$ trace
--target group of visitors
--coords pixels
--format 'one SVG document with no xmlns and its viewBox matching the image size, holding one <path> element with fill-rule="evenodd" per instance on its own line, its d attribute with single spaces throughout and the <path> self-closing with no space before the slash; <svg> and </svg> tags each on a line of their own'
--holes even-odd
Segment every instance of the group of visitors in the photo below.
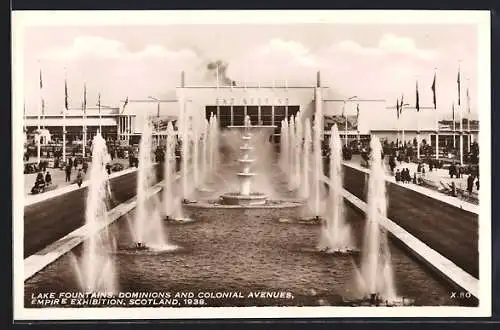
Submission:
<svg viewBox="0 0 500 330">
<path fill-rule="evenodd" d="M 31 190 L 31 193 L 34 194 L 40 193 L 52 185 L 52 178 L 50 172 L 49 172 L 45 170 L 44 171 L 40 171 L 37 175 L 34 185 Z"/>
<path fill-rule="evenodd" d="M 410 172 L 408 168 L 405 168 L 400 171 L 399 169 L 396 170 L 395 177 L 396 182 L 406 183 L 410 183 L 412 182 L 412 178 Z M 414 174 L 413 183 L 417 183 L 416 180 L 417 182 L 416 174 Z"/>
<path fill-rule="evenodd" d="M 78 166 L 78 161 L 74 158 L 69 158 L 67 164 L 65 168 L 65 175 L 66 173 L 65 181 L 67 182 L 71 182 L 71 178 L 72 168 L 76 170 Z M 88 169 L 88 165 L 86 161 L 82 161 L 82 168 L 78 169 L 76 180 L 77 185 L 80 187 L 83 181 L 83 178 L 86 173 Z"/>
<path fill-rule="evenodd" d="M 479 190 L 479 177 L 475 178 L 477 177 L 472 173 L 468 176 L 467 181 L 467 190 L 470 196 L 471 195 L 472 195 L 474 187 L 474 183 L 475 181 L 476 189 Z"/>
<path fill-rule="evenodd" d="M 449 168 L 449 172 L 450 178 L 453 178 L 455 175 L 455 178 L 462 178 L 462 177 L 464 170 L 461 166 L 458 166 L 454 163 L 452 163 Z"/>
</svg>

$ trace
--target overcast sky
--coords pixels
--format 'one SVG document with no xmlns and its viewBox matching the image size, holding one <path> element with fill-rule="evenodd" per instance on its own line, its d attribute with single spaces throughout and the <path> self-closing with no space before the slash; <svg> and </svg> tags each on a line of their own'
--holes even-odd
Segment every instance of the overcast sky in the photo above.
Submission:
<svg viewBox="0 0 500 330">
<path fill-rule="evenodd" d="M 218 25 L 210 24 L 155 26 L 132 26 L 123 22 L 123 26 L 39 26 L 26 28 L 22 37 L 24 73 L 25 100 L 28 113 L 37 113 L 40 104 L 39 81 L 39 69 L 42 69 L 46 112 L 60 112 L 64 104 L 64 77 L 67 72 L 71 107 L 79 107 L 82 101 L 83 81 L 87 82 L 88 106 L 95 104 L 100 90 L 103 104 L 115 106 L 124 98 L 171 97 L 173 88 L 179 85 L 181 70 L 185 70 L 187 84 L 209 84 L 211 79 L 206 68 L 209 61 L 220 60 L 228 63 L 227 75 L 239 83 L 245 80 L 250 84 L 270 84 L 274 78 L 280 84 L 299 85 L 314 84 L 317 69 L 321 71 L 322 79 L 336 95 L 346 97 L 353 96 L 387 99 L 388 105 L 393 105 L 402 93 L 413 107 L 415 100 L 415 83 L 419 81 L 421 106 L 432 106 L 431 82 L 436 68 L 438 106 L 443 113 L 451 113 L 451 103 L 457 99 L 457 70 L 460 62 L 464 100 L 466 87 L 470 86 L 471 108 L 476 113 L 478 45 L 478 28 L 471 24 L 408 24 L 404 25 L 378 24 L 233 24 Z"/>
</svg>

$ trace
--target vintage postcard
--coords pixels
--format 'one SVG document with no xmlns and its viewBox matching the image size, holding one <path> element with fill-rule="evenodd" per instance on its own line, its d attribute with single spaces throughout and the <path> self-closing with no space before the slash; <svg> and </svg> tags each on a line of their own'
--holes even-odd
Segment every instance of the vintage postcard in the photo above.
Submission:
<svg viewBox="0 0 500 330">
<path fill-rule="evenodd" d="M 490 76 L 490 17 L 487 11 L 139 11 L 25 12 L 13 12 L 13 165 L 14 319 L 24 320 L 352 317 L 485 316 L 491 315 Z"/>
</svg>

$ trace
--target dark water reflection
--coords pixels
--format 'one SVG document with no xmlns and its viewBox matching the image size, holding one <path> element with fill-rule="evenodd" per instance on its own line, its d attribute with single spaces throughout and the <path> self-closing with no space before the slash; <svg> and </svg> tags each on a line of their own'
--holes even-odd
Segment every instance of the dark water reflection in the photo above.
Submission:
<svg viewBox="0 0 500 330">
<path fill-rule="evenodd" d="M 195 214 L 195 222 L 184 224 L 165 223 L 164 229 L 171 243 L 183 247 L 181 251 L 167 253 L 130 250 L 132 243 L 127 222 L 123 218 L 110 227 L 118 242 L 118 250 L 114 255 L 117 262 L 119 291 L 150 291 L 167 292 L 186 291 L 195 292 L 238 291 L 246 296 L 249 292 L 261 290 L 290 292 L 294 299 L 204 299 L 206 306 L 288 306 L 343 305 L 342 299 L 357 297 L 353 268 L 354 258 L 346 256 L 333 256 L 312 252 L 319 236 L 320 226 L 295 223 L 281 223 L 277 221 L 277 210 L 255 210 L 251 212 L 234 209 L 224 210 L 206 210 Z M 428 270 L 408 256 L 407 252 L 391 243 L 392 258 L 398 295 L 415 299 L 415 305 L 458 305 L 460 301 L 450 299 L 451 289 Z M 26 307 L 30 307 L 30 294 L 44 292 L 78 291 L 70 260 L 67 254 L 27 281 L 25 285 Z M 360 245 L 364 223 L 363 215 L 348 207 L 347 216 Z M 81 253 L 78 247 L 73 253 Z"/>
</svg>

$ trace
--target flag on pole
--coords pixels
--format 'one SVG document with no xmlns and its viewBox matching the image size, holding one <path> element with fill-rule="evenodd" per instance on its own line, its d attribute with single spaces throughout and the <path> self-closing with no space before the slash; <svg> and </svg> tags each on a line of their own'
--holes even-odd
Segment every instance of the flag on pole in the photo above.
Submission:
<svg viewBox="0 0 500 330">
<path fill-rule="evenodd" d="M 400 115 L 400 105 L 399 100 L 397 97 L 396 108 L 397 119 L 399 119 Z"/>
<path fill-rule="evenodd" d="M 99 91 L 98 96 L 98 101 L 97 103 L 99 110 L 100 113 L 101 101 L 101 95 Z"/>
<path fill-rule="evenodd" d="M 82 108 L 84 109 L 82 109 L 85 114 L 86 112 L 86 93 L 87 95 L 86 88 L 86 83 L 84 83 L 84 89 L 83 100 L 83 104 Z"/>
<path fill-rule="evenodd" d="M 461 103 L 461 97 L 460 93 L 461 94 L 460 90 L 461 90 L 460 73 L 460 67 L 458 68 L 457 81 L 458 97 L 458 104 L 460 107 Z"/>
<path fill-rule="evenodd" d="M 455 113 L 454 102 L 452 102 L 452 115 L 453 125 L 455 125 Z"/>
<path fill-rule="evenodd" d="M 420 110 L 419 97 L 418 84 L 418 80 L 416 83 L 416 109 L 418 113 Z"/>
<path fill-rule="evenodd" d="M 65 84 L 64 88 L 65 96 L 65 110 L 68 110 L 69 108 L 68 93 L 67 80 L 65 77 Z"/>
<path fill-rule="evenodd" d="M 346 103 L 344 100 L 342 108 L 342 117 L 345 118 L 345 107 Z"/>
<path fill-rule="evenodd" d="M 431 88 L 431 89 L 433 93 L 433 99 L 434 109 L 438 108 L 437 107 L 436 98 L 436 73 L 434 73 L 434 77 L 433 82 Z"/>
<path fill-rule="evenodd" d="M 123 107 L 124 109 L 127 105 L 129 101 L 128 95 L 124 103 Z"/>
<path fill-rule="evenodd" d="M 43 84 L 42 71 L 40 67 L 39 78 L 39 83 L 41 98 L 41 113 L 42 117 L 44 117 L 45 111 L 45 104 L 43 94 Z"/>
</svg>

